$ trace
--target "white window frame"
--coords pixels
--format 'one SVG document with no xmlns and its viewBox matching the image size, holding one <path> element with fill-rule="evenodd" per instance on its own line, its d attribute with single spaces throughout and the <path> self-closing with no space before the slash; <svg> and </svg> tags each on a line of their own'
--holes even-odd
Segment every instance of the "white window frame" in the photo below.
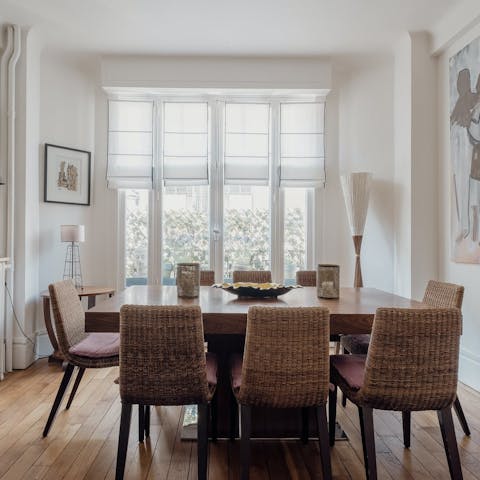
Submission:
<svg viewBox="0 0 480 480">
<path fill-rule="evenodd" d="M 209 268 L 215 271 L 215 281 L 223 282 L 223 185 L 224 123 L 223 119 L 225 103 L 270 103 L 270 209 L 270 258 L 273 281 L 282 282 L 284 278 L 284 190 L 280 186 L 280 103 L 326 103 L 326 97 L 321 95 L 283 96 L 242 96 L 204 95 L 192 96 L 170 95 L 109 95 L 109 100 L 154 100 L 153 142 L 154 148 L 153 173 L 153 188 L 150 192 L 149 201 L 148 284 L 161 285 L 162 279 L 162 225 L 163 221 L 162 198 L 164 188 L 162 178 L 163 153 L 162 128 L 163 102 L 207 102 L 209 106 L 209 156 L 208 160 L 209 176 Z M 306 269 L 313 269 L 323 256 L 323 204 L 324 188 L 318 187 L 310 190 L 307 194 L 306 243 Z M 117 213 L 116 217 L 117 229 L 116 251 L 117 263 L 117 289 L 125 289 L 125 192 L 117 189 Z"/>
</svg>

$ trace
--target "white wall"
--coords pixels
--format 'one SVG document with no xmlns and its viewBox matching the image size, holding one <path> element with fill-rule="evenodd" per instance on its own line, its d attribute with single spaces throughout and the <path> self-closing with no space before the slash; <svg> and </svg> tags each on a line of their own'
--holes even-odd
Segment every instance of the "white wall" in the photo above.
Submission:
<svg viewBox="0 0 480 480">
<path fill-rule="evenodd" d="M 333 73 L 333 89 L 327 100 L 327 183 L 324 200 L 324 242 L 323 261 L 339 263 L 341 267 L 341 284 L 352 287 L 354 274 L 354 250 L 340 184 L 340 175 L 357 171 L 368 171 L 373 173 L 372 190 L 362 246 L 362 269 L 364 285 L 393 292 L 393 197 L 392 192 L 394 164 L 393 139 L 393 58 L 378 57 L 362 67 L 355 65 L 349 66 L 344 64 Z"/>
<path fill-rule="evenodd" d="M 463 264 L 451 262 L 450 249 L 450 210 L 452 206 L 450 150 L 449 95 L 449 58 L 480 35 L 480 24 L 471 29 L 453 42 L 439 57 L 437 66 L 438 86 L 438 130 L 439 166 L 438 199 L 439 209 L 438 222 L 439 253 L 438 258 L 440 279 L 466 286 L 463 307 L 464 320 L 460 362 L 460 380 L 480 391 L 480 298 L 478 294 L 480 285 L 480 264 Z"/>
<path fill-rule="evenodd" d="M 113 217 L 111 196 L 115 196 L 113 192 L 106 190 L 105 179 L 106 152 L 104 146 L 106 142 L 106 107 L 97 115 L 101 105 L 107 105 L 104 96 L 99 87 L 98 62 L 95 57 L 57 55 L 44 52 L 41 58 L 40 105 L 40 144 L 38 154 L 41 174 L 38 178 L 40 193 L 38 200 L 40 221 L 39 236 L 39 290 L 47 289 L 49 283 L 62 279 L 66 244 L 60 243 L 60 224 L 85 224 L 86 240 L 80 247 L 84 285 L 113 285 L 115 274 L 111 268 L 112 245 L 115 237 L 112 221 Z M 44 202 L 44 143 L 48 143 L 86 150 L 92 152 L 92 169 L 91 206 L 64 205 Z M 42 308 L 38 307 L 37 326 L 38 333 L 45 335 Z M 48 353 L 49 346 L 45 337 L 40 342 L 41 354 Z"/>
</svg>

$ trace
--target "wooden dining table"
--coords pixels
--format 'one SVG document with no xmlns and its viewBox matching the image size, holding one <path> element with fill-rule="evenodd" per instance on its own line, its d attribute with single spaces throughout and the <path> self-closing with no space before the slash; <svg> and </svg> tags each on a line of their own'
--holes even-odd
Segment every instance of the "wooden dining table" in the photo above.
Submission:
<svg viewBox="0 0 480 480">
<path fill-rule="evenodd" d="M 322 299 L 317 297 L 317 289 L 313 287 L 296 288 L 277 298 L 240 298 L 219 288 L 211 287 L 200 287 L 199 298 L 179 298 L 175 286 L 130 286 L 111 298 L 102 301 L 85 313 L 85 328 L 87 332 L 119 332 L 119 310 L 124 304 L 145 305 L 200 305 L 202 312 L 205 338 L 208 343 L 208 349 L 217 355 L 219 363 L 219 377 L 217 389 L 218 401 L 218 433 L 220 437 L 229 435 L 230 427 L 229 417 L 232 406 L 230 390 L 229 359 L 232 354 L 243 352 L 248 309 L 254 305 L 281 307 L 325 306 L 330 310 L 330 334 L 351 334 L 370 333 L 376 309 L 380 307 L 423 308 L 425 304 L 373 288 L 341 288 L 339 299 Z M 255 408 L 252 413 L 252 436 L 265 438 L 296 437 L 300 436 L 301 416 L 300 410 Z M 314 415 L 311 415 L 310 427 L 312 434 L 316 432 Z"/>
</svg>

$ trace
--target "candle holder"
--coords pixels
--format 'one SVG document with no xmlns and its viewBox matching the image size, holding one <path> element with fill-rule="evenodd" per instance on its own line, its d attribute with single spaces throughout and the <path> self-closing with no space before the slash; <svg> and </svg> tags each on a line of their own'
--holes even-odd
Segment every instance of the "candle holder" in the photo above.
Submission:
<svg viewBox="0 0 480 480">
<path fill-rule="evenodd" d="M 180 297 L 194 298 L 199 296 L 200 276 L 200 267 L 199 263 L 177 263 L 177 270 L 176 280 L 177 286 L 177 295 Z"/>
<path fill-rule="evenodd" d="M 323 264 L 319 264 L 317 270 L 317 296 L 320 298 L 334 299 L 339 298 L 339 265 Z"/>
</svg>

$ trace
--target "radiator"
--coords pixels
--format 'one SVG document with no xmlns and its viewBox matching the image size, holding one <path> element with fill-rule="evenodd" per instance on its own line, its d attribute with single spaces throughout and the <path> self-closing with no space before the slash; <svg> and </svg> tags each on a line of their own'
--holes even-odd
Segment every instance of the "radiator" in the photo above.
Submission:
<svg viewBox="0 0 480 480">
<path fill-rule="evenodd" d="M 11 339 L 11 333 L 13 329 L 13 325 L 8 325 L 8 324 L 12 317 L 7 314 L 7 301 L 5 283 L 6 278 L 5 274 L 10 265 L 9 264 L 9 258 L 0 258 L 0 381 L 4 379 L 4 375 L 7 370 L 7 365 L 12 365 L 12 358 L 11 358 L 7 358 L 7 353 L 11 357 L 12 353 L 12 348 L 7 348 L 7 344 Z"/>
</svg>

